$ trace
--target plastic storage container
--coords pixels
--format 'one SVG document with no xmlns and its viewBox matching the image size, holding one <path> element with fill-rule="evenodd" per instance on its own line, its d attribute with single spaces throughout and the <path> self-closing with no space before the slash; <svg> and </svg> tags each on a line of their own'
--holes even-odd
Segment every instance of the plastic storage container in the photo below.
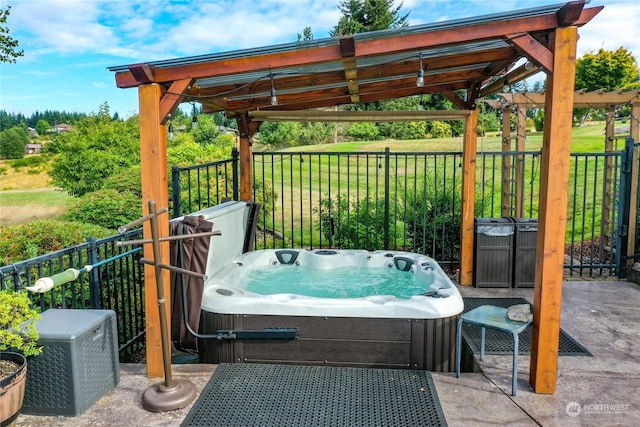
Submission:
<svg viewBox="0 0 640 427">
<path fill-rule="evenodd" d="M 530 288 L 534 287 L 535 275 L 537 238 L 538 222 L 537 218 L 514 218 L 515 226 L 514 249 L 514 275 L 513 286 L 516 288 Z"/>
<path fill-rule="evenodd" d="M 511 218 L 475 218 L 474 270 L 473 283 L 475 287 L 492 287 L 507 288 L 512 286 L 512 279 L 514 223 Z"/>
<path fill-rule="evenodd" d="M 22 413 L 36 415 L 52 415 L 79 416 L 119 383 L 119 368 L 116 314 L 111 310 L 51 309 L 42 313 L 42 317 L 36 324 L 40 336 L 39 344 L 43 346 L 43 353 L 28 360 L 27 381 Z"/>
</svg>

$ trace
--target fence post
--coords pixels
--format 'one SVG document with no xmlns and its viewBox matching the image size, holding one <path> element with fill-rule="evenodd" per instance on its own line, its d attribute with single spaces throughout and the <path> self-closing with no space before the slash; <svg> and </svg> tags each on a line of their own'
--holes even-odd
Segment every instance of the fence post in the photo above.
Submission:
<svg viewBox="0 0 640 427">
<path fill-rule="evenodd" d="M 171 170 L 172 180 L 172 191 L 173 213 L 173 218 L 176 218 L 180 216 L 181 209 L 180 182 L 180 168 L 174 165 Z"/>
<path fill-rule="evenodd" d="M 94 309 L 101 309 L 100 296 L 100 280 L 98 272 L 98 269 L 92 269 L 89 273 L 90 305 Z M 95 237 L 89 237 L 87 241 L 88 245 L 87 251 L 88 253 L 88 265 L 94 265 L 99 261 L 98 259 L 97 246 Z"/>
<path fill-rule="evenodd" d="M 616 265 L 618 279 L 626 278 L 627 274 L 627 263 L 630 216 L 630 206 L 632 191 L 632 175 L 633 169 L 632 164 L 634 153 L 635 145 L 632 138 L 625 138 L 625 148 L 622 153 L 620 193 L 618 208 L 618 229 L 616 247 Z"/>
<path fill-rule="evenodd" d="M 389 210 L 390 202 L 389 197 L 390 199 L 390 151 L 389 147 L 385 147 L 385 167 L 384 186 L 385 190 L 384 207 L 384 249 L 388 251 L 390 244 L 390 238 L 389 234 L 390 224 L 390 214 Z"/>
<path fill-rule="evenodd" d="M 239 175 L 238 171 L 239 159 L 239 151 L 237 147 L 232 147 L 232 164 L 233 186 L 233 200 L 238 201 L 239 199 Z"/>
</svg>

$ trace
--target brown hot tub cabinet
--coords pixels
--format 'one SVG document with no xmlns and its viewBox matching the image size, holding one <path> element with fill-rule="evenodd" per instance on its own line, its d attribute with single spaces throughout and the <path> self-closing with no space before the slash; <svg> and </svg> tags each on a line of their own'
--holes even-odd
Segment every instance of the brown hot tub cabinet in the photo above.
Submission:
<svg viewBox="0 0 640 427">
<path fill-rule="evenodd" d="M 268 363 L 409 369 L 418 369 L 439 372 L 453 372 L 455 368 L 456 325 L 459 315 L 445 318 L 430 319 L 373 318 L 257 315 L 239 314 L 220 314 L 202 311 L 201 331 L 206 334 L 214 334 L 220 330 L 258 330 L 266 328 L 298 328 L 297 338 L 292 340 L 264 340 L 260 339 L 234 340 L 202 339 L 199 344 L 201 363 Z"/>
</svg>

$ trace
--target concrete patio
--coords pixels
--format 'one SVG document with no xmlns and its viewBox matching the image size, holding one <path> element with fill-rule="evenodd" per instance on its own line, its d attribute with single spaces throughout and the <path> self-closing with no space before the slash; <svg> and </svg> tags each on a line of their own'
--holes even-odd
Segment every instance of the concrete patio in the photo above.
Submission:
<svg viewBox="0 0 640 427">
<path fill-rule="evenodd" d="M 592 356 L 561 356 L 559 361 L 557 391 L 552 395 L 535 394 L 529 387 L 529 356 L 519 356 L 518 389 L 517 397 L 511 397 L 511 355 L 487 355 L 481 365 L 483 373 L 463 373 L 458 380 L 453 373 L 434 373 L 433 377 L 447 423 L 451 426 L 505 425 L 532 426 L 640 426 L 640 396 L 637 392 L 640 381 L 640 313 L 640 285 L 623 281 L 564 281 L 561 328 L 591 352 Z M 49 417 L 20 415 L 16 426 L 178 426 L 189 412 L 190 407 L 165 413 L 151 413 L 141 407 L 141 396 L 145 389 L 160 380 L 146 378 L 143 364 L 122 364 L 120 385 L 79 417 Z M 217 365 L 183 364 L 173 366 L 174 378 L 190 378 L 199 393 L 208 381 Z M 533 289 L 505 289 L 460 287 L 462 296 L 502 297 L 523 297 L 532 302 Z"/>
</svg>

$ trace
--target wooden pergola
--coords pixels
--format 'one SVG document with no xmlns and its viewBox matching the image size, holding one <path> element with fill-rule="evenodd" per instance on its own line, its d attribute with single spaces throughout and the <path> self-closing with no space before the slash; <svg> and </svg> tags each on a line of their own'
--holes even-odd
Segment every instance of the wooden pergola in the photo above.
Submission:
<svg viewBox="0 0 640 427">
<path fill-rule="evenodd" d="M 236 118 L 240 136 L 240 193 L 242 199 L 252 199 L 251 139 L 263 120 L 303 111 L 298 118 L 311 121 L 323 120 L 323 115 L 333 114 L 335 119 L 347 116 L 345 112 L 316 112 L 341 105 L 378 101 L 423 94 L 439 93 L 451 100 L 460 111 L 443 113 L 425 112 L 404 113 L 404 120 L 431 118 L 435 114 L 448 114 L 457 119 L 466 118 L 463 161 L 461 284 L 471 285 L 473 262 L 477 108 L 478 99 L 501 90 L 505 83 L 513 84 L 540 71 L 547 73 L 547 90 L 544 101 L 545 123 L 541 169 L 540 209 L 534 296 L 533 342 L 531 352 L 530 382 L 537 393 L 553 393 L 556 388 L 563 273 L 563 255 L 569 170 L 569 147 L 571 132 L 578 28 L 588 23 L 603 7 L 586 8 L 582 1 L 424 25 L 230 52 L 112 67 L 118 88 L 138 88 L 140 124 L 143 208 L 146 216 L 149 201 L 153 199 L 160 208 L 168 205 L 168 176 L 166 152 L 166 125 L 173 111 L 183 102 L 199 102 L 205 112 L 226 111 L 227 116 Z M 145 266 L 147 329 L 147 375 L 160 378 L 163 371 L 156 287 L 153 267 Z M 161 236 L 168 236 L 168 218 L 161 222 Z M 162 262 L 168 264 L 168 247 L 166 243 Z M 150 237 L 149 227 L 145 226 L 145 239 Z"/>
<path fill-rule="evenodd" d="M 604 138 L 605 143 L 604 150 L 609 153 L 622 150 L 615 142 L 630 137 L 636 142 L 640 140 L 640 90 L 626 91 L 621 90 L 611 91 L 600 90 L 589 92 L 582 89 L 574 92 L 574 108 L 599 109 L 606 109 L 605 133 Z M 502 152 L 512 151 L 521 152 L 526 150 L 526 110 L 544 108 L 546 94 L 542 93 L 519 92 L 521 93 L 500 93 L 497 98 L 483 101 L 493 108 L 502 111 Z M 524 193 L 524 184 L 522 180 L 523 159 L 519 154 L 512 165 L 510 157 L 505 157 L 502 173 L 503 189 L 502 195 L 503 216 L 521 217 Z M 608 156 L 602 205 L 603 228 L 604 232 L 602 236 L 605 250 L 612 251 L 616 237 L 611 235 L 611 211 L 617 209 L 614 202 L 613 188 L 614 158 Z M 628 132 L 616 135 L 615 128 L 616 109 L 624 105 L 631 105 L 631 118 Z M 630 217 L 635 218 L 636 213 L 638 186 L 638 174 L 633 172 L 631 182 Z M 627 254 L 634 254 L 637 234 L 636 223 L 631 221 L 627 230 L 628 239 Z M 515 136 L 512 136 L 510 118 L 512 112 L 517 116 Z M 636 147 L 633 152 L 631 167 L 636 171 L 638 163 L 638 151 Z M 511 187 L 511 176 L 515 176 L 514 189 L 513 194 L 505 189 Z M 509 211 L 510 199 L 513 195 L 514 201 L 514 212 Z M 633 258 L 628 258 L 627 263 L 629 267 L 633 264 Z M 511 174 L 511 168 L 515 168 L 515 174 Z"/>
</svg>

